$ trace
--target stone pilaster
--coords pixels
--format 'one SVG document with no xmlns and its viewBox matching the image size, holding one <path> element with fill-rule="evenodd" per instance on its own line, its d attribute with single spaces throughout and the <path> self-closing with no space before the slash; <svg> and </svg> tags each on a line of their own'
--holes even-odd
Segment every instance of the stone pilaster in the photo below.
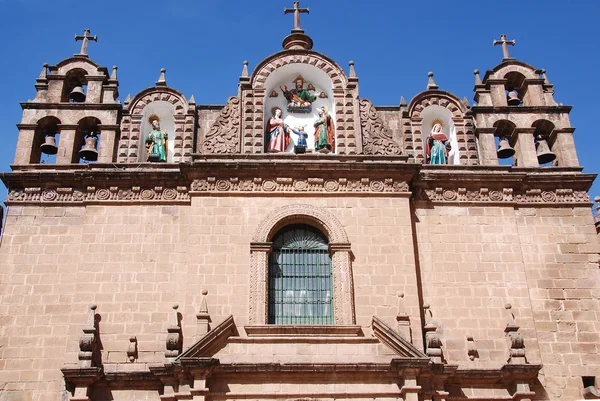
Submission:
<svg viewBox="0 0 600 401">
<path fill-rule="evenodd" d="M 36 125 L 34 124 L 20 124 L 16 126 L 19 128 L 19 134 L 17 142 L 17 147 L 15 156 L 14 160 L 14 164 L 17 165 L 29 164 L 31 161 L 32 153 L 37 154 L 41 152 L 33 152 L 33 146 L 37 145 L 42 143 L 40 141 L 36 141 L 35 135 Z M 39 160 L 34 160 L 33 163 L 39 163 Z"/>
<path fill-rule="evenodd" d="M 56 164 L 69 164 L 73 163 L 74 158 L 76 134 L 77 130 L 77 125 L 70 125 L 62 124 L 58 126 L 60 133 L 60 137 L 58 145 L 58 152 L 56 158 Z M 76 160 L 80 159 L 76 155 Z"/>
<path fill-rule="evenodd" d="M 116 144 L 117 140 L 117 134 L 119 127 L 118 125 L 99 125 L 100 135 L 100 139 L 98 153 L 98 163 L 110 163 L 114 161 L 115 149 Z"/>
<path fill-rule="evenodd" d="M 515 147 L 515 156 L 517 159 L 516 165 L 519 167 L 539 167 L 534 139 L 535 128 L 516 128 L 513 137 L 513 141 L 516 136 Z"/>
<path fill-rule="evenodd" d="M 573 135 L 575 128 L 564 128 L 562 129 L 555 129 L 552 135 L 553 141 L 552 151 L 557 154 L 558 162 L 558 166 L 565 167 L 575 167 L 579 166 L 579 163 L 574 141 Z"/>
<path fill-rule="evenodd" d="M 481 165 L 499 165 L 498 160 L 496 147 L 494 134 L 495 128 L 477 128 L 476 133 L 478 138 L 479 156 L 479 161 Z"/>
<path fill-rule="evenodd" d="M 268 302 L 267 298 L 268 282 L 268 257 L 272 249 L 272 242 L 254 242 L 250 244 L 251 260 L 250 285 L 250 303 L 249 320 L 250 324 L 266 324 L 268 320 Z"/>
<path fill-rule="evenodd" d="M 329 248 L 332 258 L 334 297 L 334 318 L 336 324 L 348 325 L 355 324 L 354 307 L 353 303 L 354 297 L 351 263 L 351 248 L 349 243 L 330 243 Z"/>
</svg>

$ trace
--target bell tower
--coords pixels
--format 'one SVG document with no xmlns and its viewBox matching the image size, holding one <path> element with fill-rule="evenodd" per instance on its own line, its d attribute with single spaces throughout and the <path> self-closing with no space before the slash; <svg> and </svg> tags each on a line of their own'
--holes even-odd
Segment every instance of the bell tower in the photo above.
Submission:
<svg viewBox="0 0 600 401">
<path fill-rule="evenodd" d="M 538 69 L 509 55 L 509 45 L 514 46 L 516 41 L 507 39 L 506 35 L 502 34 L 499 40 L 494 40 L 494 46 L 501 45 L 503 53 L 502 62 L 491 70 L 486 72 L 482 81 L 479 71 L 475 69 L 475 100 L 477 104 L 472 107 L 476 122 L 481 164 L 488 165 L 499 165 L 498 159 L 513 159 L 513 165 L 520 167 L 538 167 L 546 165 L 565 167 L 578 167 L 579 163 L 576 152 L 573 137 L 574 128 L 570 125 L 569 114 L 572 107 L 555 103 L 553 86 L 548 80 L 545 69 Z"/>
<path fill-rule="evenodd" d="M 81 49 L 79 53 L 54 65 L 45 64 L 35 84 L 36 92 L 35 98 L 21 104 L 23 110 L 22 121 L 18 124 L 19 134 L 14 165 L 45 164 L 73 164 L 95 162 L 107 163 L 115 160 L 115 145 L 119 135 L 118 120 L 122 105 L 117 101 L 118 93 L 117 67 L 113 66 L 111 73 L 90 59 L 87 53 L 89 41 L 98 41 L 97 36 L 90 36 L 90 29 L 85 29 L 83 35 L 75 35 L 75 41 L 82 41 Z"/>
</svg>

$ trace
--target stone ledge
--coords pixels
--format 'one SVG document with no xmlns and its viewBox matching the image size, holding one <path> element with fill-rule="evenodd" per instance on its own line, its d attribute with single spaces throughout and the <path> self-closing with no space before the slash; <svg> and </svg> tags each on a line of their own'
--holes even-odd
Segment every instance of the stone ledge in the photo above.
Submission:
<svg viewBox="0 0 600 401">
<path fill-rule="evenodd" d="M 351 325 L 347 326 L 327 325 L 260 325 L 258 326 L 244 326 L 244 329 L 249 337 L 281 337 L 285 336 L 294 337 L 362 337 L 364 335 L 360 326 Z"/>
</svg>

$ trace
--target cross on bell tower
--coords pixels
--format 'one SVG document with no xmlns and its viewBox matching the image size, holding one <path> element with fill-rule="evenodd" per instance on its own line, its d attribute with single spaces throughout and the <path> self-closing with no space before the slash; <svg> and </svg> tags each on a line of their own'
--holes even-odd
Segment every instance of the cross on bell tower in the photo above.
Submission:
<svg viewBox="0 0 600 401">
<path fill-rule="evenodd" d="M 75 41 L 77 41 L 82 40 L 82 44 L 81 49 L 79 55 L 82 55 L 87 56 L 87 52 L 88 40 L 92 40 L 97 42 L 97 37 L 96 35 L 92 36 L 90 36 L 90 29 L 84 29 L 84 35 L 75 35 Z"/>
<path fill-rule="evenodd" d="M 300 14 L 303 13 L 309 13 L 309 8 L 300 8 L 299 5 L 299 1 L 294 1 L 294 8 L 284 8 L 284 15 L 290 13 L 294 13 L 294 30 L 301 30 L 300 23 Z"/>
<path fill-rule="evenodd" d="M 517 42 L 514 40 L 507 40 L 506 38 L 506 34 L 501 34 L 500 39 L 501 40 L 494 40 L 493 45 L 495 46 L 499 44 L 503 45 L 502 46 L 503 54 L 503 60 L 512 58 L 509 55 L 508 49 L 508 45 L 514 46 Z"/>
</svg>

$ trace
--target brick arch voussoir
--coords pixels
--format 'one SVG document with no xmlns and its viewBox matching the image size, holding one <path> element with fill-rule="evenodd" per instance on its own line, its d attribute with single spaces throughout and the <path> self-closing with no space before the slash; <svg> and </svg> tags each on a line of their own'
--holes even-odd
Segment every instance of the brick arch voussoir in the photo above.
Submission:
<svg viewBox="0 0 600 401">
<path fill-rule="evenodd" d="M 129 109 L 132 110 L 131 114 L 142 114 L 145 107 L 149 104 L 155 101 L 166 101 L 172 104 L 175 110 L 175 115 L 184 115 L 187 109 L 187 102 L 181 95 L 163 89 L 159 89 L 145 94 L 138 99 L 136 99 Z"/>
<path fill-rule="evenodd" d="M 411 117 L 421 118 L 421 112 L 427 107 L 433 105 L 441 106 L 447 109 L 451 112 L 453 118 L 463 118 L 466 111 L 457 99 L 444 95 L 437 94 L 428 96 L 416 101 L 414 104 L 410 105 L 409 111 Z"/>
<path fill-rule="evenodd" d="M 327 74 L 333 84 L 333 89 L 344 89 L 343 73 L 338 67 L 327 60 L 322 59 L 314 55 L 299 57 L 296 55 L 288 55 L 271 61 L 263 66 L 254 74 L 254 78 L 252 84 L 253 88 L 258 89 L 264 89 L 264 84 L 269 76 L 269 75 L 282 66 L 290 64 L 308 64 L 317 67 Z"/>
<path fill-rule="evenodd" d="M 274 211 L 269 213 L 269 216 L 262 221 L 253 235 L 253 242 L 270 242 L 277 231 L 287 225 L 292 224 L 307 224 L 312 225 L 323 231 L 328 238 L 330 243 L 348 243 L 348 237 L 343 227 L 337 218 L 327 211 L 311 205 L 303 204 L 296 204 L 294 205 L 287 205 L 279 208 Z"/>
</svg>

